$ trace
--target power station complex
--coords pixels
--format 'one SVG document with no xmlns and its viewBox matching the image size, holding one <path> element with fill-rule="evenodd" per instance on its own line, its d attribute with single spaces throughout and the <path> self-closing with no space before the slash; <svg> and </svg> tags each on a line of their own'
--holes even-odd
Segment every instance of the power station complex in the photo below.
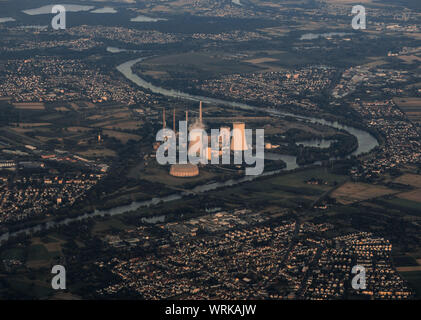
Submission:
<svg viewBox="0 0 421 320">
<path fill-rule="evenodd" d="M 221 156 L 223 152 L 228 152 L 244 151 L 249 149 L 246 139 L 245 132 L 245 123 L 241 122 L 234 122 L 233 125 L 232 138 L 231 135 L 231 129 L 228 127 L 221 127 L 219 132 L 218 141 L 220 147 L 219 150 L 213 150 L 209 147 L 211 137 L 208 136 L 209 141 L 203 141 L 200 131 L 196 131 L 193 129 L 204 129 L 203 120 L 203 103 L 200 101 L 199 112 L 199 119 L 197 120 L 189 126 L 189 118 L 188 111 L 186 111 L 186 122 L 188 130 L 188 134 L 190 137 L 190 141 L 187 150 L 189 156 L 197 156 L 200 150 L 204 150 L 205 152 L 206 159 L 210 161 L 213 152 L 218 152 L 213 156 Z M 189 163 L 187 164 L 174 164 L 170 166 L 170 176 L 185 178 L 190 177 L 194 177 L 199 175 L 199 169 L 198 165 Z M 175 108 L 173 111 L 173 129 L 177 137 L 176 125 Z M 166 128 L 165 109 L 163 111 L 163 128 Z M 204 142 L 207 146 L 202 146 Z"/>
</svg>

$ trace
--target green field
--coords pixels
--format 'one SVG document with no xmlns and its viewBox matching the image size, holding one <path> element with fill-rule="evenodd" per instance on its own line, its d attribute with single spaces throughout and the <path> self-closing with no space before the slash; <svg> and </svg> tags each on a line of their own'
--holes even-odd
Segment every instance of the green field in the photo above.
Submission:
<svg viewBox="0 0 421 320">
<path fill-rule="evenodd" d="M 229 203 L 236 203 L 244 201 L 255 202 L 264 201 L 268 203 L 289 207 L 299 204 L 309 204 L 316 200 L 327 191 L 334 188 L 335 183 L 340 183 L 347 180 L 346 176 L 337 175 L 330 173 L 326 168 L 315 168 L 306 170 L 258 180 L 251 183 L 244 184 L 216 192 L 217 197 Z M 308 184 L 304 182 L 312 178 L 321 179 L 328 184 L 314 185 Z"/>
<path fill-rule="evenodd" d="M 21 297 L 28 297 L 40 299 L 41 298 L 45 298 L 49 296 L 53 293 L 53 288 L 49 287 L 49 283 L 40 281 L 32 281 L 26 278 L 9 278 L 5 281 L 7 281 L 8 290 Z"/>
<path fill-rule="evenodd" d="M 204 53 L 188 52 L 190 53 L 175 54 L 148 59 L 142 62 L 140 66 L 143 71 L 163 72 L 167 74 L 177 74 L 177 76 L 205 79 L 211 77 L 217 77 L 223 75 L 238 73 L 248 73 L 261 71 L 261 68 L 251 64 L 244 63 L 238 60 L 224 59 L 223 56 L 218 53 Z"/>
<path fill-rule="evenodd" d="M 330 173 L 327 168 L 314 168 L 316 169 L 311 169 L 294 173 L 284 175 L 276 177 L 270 180 L 272 184 L 291 187 L 302 188 L 317 190 L 321 190 L 325 191 L 331 189 L 335 183 L 340 184 L 348 179 L 346 176 L 338 175 Z M 304 182 L 312 178 L 319 179 L 327 182 L 327 185 L 311 185 Z"/>
<path fill-rule="evenodd" d="M 13 259 L 17 260 L 24 261 L 25 257 L 25 250 L 21 248 L 11 248 L 13 249 L 8 249 L 2 252 L 0 256 L 2 260 L 3 259 Z"/>
<path fill-rule="evenodd" d="M 381 200 L 380 202 L 385 205 L 385 206 L 390 208 L 390 207 L 402 210 L 406 213 L 410 215 L 412 215 L 421 216 L 421 203 L 409 200 L 404 199 L 394 198 L 395 199 L 387 200 Z"/>
<path fill-rule="evenodd" d="M 28 248 L 28 261 L 35 260 L 47 260 L 50 258 L 50 254 L 47 249 L 43 245 L 39 244 L 35 245 L 33 245 Z"/>
<path fill-rule="evenodd" d="M 111 218 L 106 218 L 96 221 L 96 222 L 93 228 L 92 233 L 96 235 L 104 233 L 109 230 L 116 229 L 121 230 L 119 231 L 124 230 L 128 228 L 128 226 L 123 223 L 119 218 L 115 217 Z"/>
</svg>

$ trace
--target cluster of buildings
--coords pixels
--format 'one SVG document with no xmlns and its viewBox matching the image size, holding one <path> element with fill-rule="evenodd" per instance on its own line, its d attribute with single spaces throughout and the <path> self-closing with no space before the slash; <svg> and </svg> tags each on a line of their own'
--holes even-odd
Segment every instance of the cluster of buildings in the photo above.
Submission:
<svg viewBox="0 0 421 320">
<path fill-rule="evenodd" d="M 384 146 L 379 150 L 372 152 L 372 157 L 362 160 L 360 166 L 351 171 L 351 175 L 355 178 L 363 178 L 368 179 L 375 178 L 383 173 L 393 169 L 400 168 L 402 165 L 410 163 L 419 163 L 421 160 L 421 149 L 420 136 L 418 130 L 406 116 L 395 104 L 392 99 L 384 101 L 375 101 L 371 102 L 365 101 L 359 101 L 351 106 L 362 116 L 366 125 L 374 129 L 382 135 L 384 139 Z"/>
<path fill-rule="evenodd" d="M 168 44 L 183 41 L 185 36 L 181 35 L 161 32 L 153 30 L 142 30 L 117 26 L 116 27 L 108 26 L 93 26 L 84 25 L 72 27 L 66 30 L 68 35 L 91 39 L 89 41 L 100 41 L 94 39 L 105 39 L 130 44 L 140 45 L 149 44 Z"/>
<path fill-rule="evenodd" d="M 47 151 L 30 145 L 23 147 L 10 148 L 0 147 L 0 222 L 23 220 L 39 214 L 46 214 L 65 206 L 71 206 L 78 200 L 84 199 L 88 190 L 97 184 L 107 173 L 109 166 L 104 163 L 98 163 L 70 153 L 64 150 Z M 14 171 L 16 173 L 11 176 L 10 171 Z"/>
<path fill-rule="evenodd" d="M 403 92 L 403 89 L 399 87 L 405 82 L 409 80 L 411 76 L 409 71 L 403 70 L 395 70 L 374 68 L 367 65 L 351 67 L 343 72 L 341 79 L 331 93 L 334 98 L 339 99 L 343 98 L 353 93 L 358 88 L 361 86 L 366 86 L 366 94 L 370 94 L 375 90 L 387 94 L 399 94 Z"/>
<path fill-rule="evenodd" d="M 41 49 L 43 50 L 55 48 L 66 48 L 73 51 L 82 51 L 91 49 L 103 46 L 103 42 L 88 38 L 81 38 L 69 40 L 60 40 L 52 39 L 40 41 L 38 40 L 28 39 L 25 37 L 17 37 L 16 39 L 10 40 L 4 40 L 4 45 L 0 50 L 8 52 L 17 52 L 29 50 L 37 50 Z M 44 33 L 48 35 L 50 31 L 48 29 L 42 30 L 37 30 L 33 30 L 33 34 L 37 36 Z M 16 28 L 10 28 L 10 32 L 15 33 L 23 31 Z M 26 30 L 26 33 L 30 32 L 30 30 Z"/>
<path fill-rule="evenodd" d="M 122 290 L 130 289 L 146 299 L 330 299 L 337 299 L 352 295 L 361 295 L 366 298 L 383 299 L 391 298 L 402 299 L 412 298 L 413 293 L 392 267 L 391 258 L 391 244 L 386 240 L 364 232 L 333 238 L 325 235 L 333 226 L 328 224 L 298 223 L 294 221 L 286 221 L 275 223 L 266 213 L 255 213 L 248 210 L 239 210 L 231 212 L 223 212 L 179 222 L 171 222 L 150 226 L 141 226 L 134 230 L 130 230 L 117 239 L 105 239 L 109 246 L 122 250 L 130 250 L 134 247 L 140 247 L 147 253 L 141 257 L 119 258 L 95 262 L 98 268 L 109 270 L 121 279 L 97 291 L 100 296 L 116 295 Z M 351 282 L 353 276 L 350 272 L 356 263 L 366 267 L 367 287 L 363 290 L 352 289 Z M 150 232 L 149 227 L 161 230 L 160 236 L 156 237 L 157 231 Z"/>
<path fill-rule="evenodd" d="M 334 298 L 339 299 L 345 296 L 356 298 L 359 296 L 369 299 L 407 299 L 413 297 L 413 292 L 407 285 L 405 281 L 401 278 L 393 267 L 391 256 L 392 245 L 388 240 L 378 237 L 366 232 L 360 232 L 337 237 L 328 241 L 325 246 L 320 248 L 315 264 L 307 273 L 307 278 L 301 291 L 303 296 L 308 299 L 330 299 Z M 364 289 L 355 290 L 350 282 L 347 281 L 357 275 L 351 272 L 349 265 L 358 265 L 364 267 L 365 271 L 365 283 L 366 285 Z"/>
<path fill-rule="evenodd" d="M 303 97 L 318 94 L 329 87 L 336 72 L 334 67 L 320 66 L 309 66 L 287 72 L 269 72 L 249 74 L 245 75 L 239 74 L 232 74 L 216 80 L 207 80 L 197 84 L 196 87 L 210 95 L 218 97 L 222 96 L 228 99 L 236 101 L 251 101 L 258 104 L 270 105 L 274 106 L 292 104 L 304 110 L 317 111 L 318 107 Z"/>
<path fill-rule="evenodd" d="M 61 207 L 73 205 L 76 201 L 81 200 L 85 197 L 87 191 L 99 182 L 103 175 L 99 174 L 92 174 L 78 173 L 65 175 L 45 173 L 36 175 L 22 176 L 0 180 L 0 224 L 4 222 L 24 220 L 31 217 L 42 214 L 47 214 Z"/>
<path fill-rule="evenodd" d="M 47 56 L 39 57 L 28 59 L 9 60 L 0 74 L 0 96 L 12 97 L 14 102 L 49 102 L 62 101 L 89 100 L 95 103 L 109 101 L 116 101 L 131 105 L 138 103 L 150 104 L 150 97 L 141 90 L 136 90 L 129 84 L 102 73 L 98 69 L 88 66 L 85 62 L 75 59 L 65 59 Z"/>
<path fill-rule="evenodd" d="M 270 38 L 264 36 L 260 33 L 256 32 L 251 32 L 236 30 L 232 32 L 225 32 L 213 34 L 203 33 L 194 33 L 191 37 L 195 40 L 202 40 L 223 41 L 234 41 L 239 42 L 259 40 L 269 40 Z"/>
<path fill-rule="evenodd" d="M 49 151 L 30 145 L 21 146 L 1 145 L 2 140 L 0 138 L 0 169 L 6 170 L 29 169 L 40 168 L 38 169 L 46 168 L 46 163 L 68 164 L 73 165 L 77 168 L 99 173 L 106 173 L 110 166 L 104 163 L 99 163 L 71 153 L 65 150 L 56 149 Z M 98 139 L 100 139 L 101 135 L 98 135 Z"/>
<path fill-rule="evenodd" d="M 225 232 L 246 225 L 252 225 L 264 222 L 268 220 L 268 217 L 257 213 L 252 212 L 249 210 L 243 209 L 241 210 L 236 210 L 232 212 L 225 212 L 225 211 L 214 214 L 202 216 L 196 219 L 192 219 L 185 221 L 168 223 L 163 226 L 165 230 L 171 233 L 171 237 L 176 241 L 180 241 L 186 238 L 195 237 L 199 231 L 211 234 L 218 232 Z"/>
</svg>

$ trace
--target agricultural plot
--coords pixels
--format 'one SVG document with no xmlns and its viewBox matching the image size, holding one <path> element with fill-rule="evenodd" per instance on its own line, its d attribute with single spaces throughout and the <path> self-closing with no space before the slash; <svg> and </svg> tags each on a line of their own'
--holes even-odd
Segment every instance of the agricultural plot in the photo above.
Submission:
<svg viewBox="0 0 421 320">
<path fill-rule="evenodd" d="M 225 191 L 220 191 L 216 193 L 227 202 L 232 202 L 234 203 L 239 201 L 258 202 L 264 201 L 268 204 L 274 204 L 289 207 L 295 207 L 298 205 L 311 204 L 326 192 L 332 189 L 335 185 L 343 182 L 347 180 L 347 176 L 336 175 L 323 168 L 315 168 L 264 179 L 259 179 L 247 184 L 237 186 Z M 311 184 L 306 182 L 311 179 L 320 180 L 322 184 Z"/>
<path fill-rule="evenodd" d="M 284 175 L 271 179 L 270 178 L 270 182 L 275 185 L 285 186 L 299 188 L 305 188 L 326 191 L 330 189 L 336 185 L 342 183 L 348 179 L 346 176 L 338 175 L 331 173 L 325 168 L 317 168 Z M 319 180 L 323 183 L 320 184 L 313 184 L 307 183 L 310 179 Z"/>
<path fill-rule="evenodd" d="M 346 205 L 354 203 L 387 195 L 397 193 L 397 191 L 391 189 L 383 186 L 366 184 L 364 183 L 358 183 L 348 182 L 334 191 L 331 196 L 334 198 L 336 198 L 339 203 Z"/>
<path fill-rule="evenodd" d="M 213 53 L 188 53 L 169 55 L 145 60 L 141 64 L 141 69 L 144 71 L 149 72 L 153 71 L 155 77 L 159 74 L 163 75 L 162 71 L 169 74 L 173 73 L 182 74 L 190 74 L 188 75 L 202 78 L 204 74 L 207 77 L 218 76 L 236 73 L 241 73 L 256 72 L 263 69 L 255 65 L 249 64 L 236 60 L 224 58 L 224 54 L 215 52 Z"/>
<path fill-rule="evenodd" d="M 394 182 L 410 186 L 415 188 L 414 190 L 403 192 L 397 195 L 398 198 L 411 207 L 417 207 L 417 205 L 412 203 L 421 203 L 421 175 L 407 173 L 395 179 L 394 178 Z M 407 200 L 407 202 L 404 201 Z"/>
<path fill-rule="evenodd" d="M 122 132 L 110 130 L 104 130 L 103 133 L 104 135 L 115 138 L 123 143 L 127 143 L 130 140 L 138 141 L 142 138 L 138 135 Z"/>
<path fill-rule="evenodd" d="M 421 98 L 411 97 L 407 97 L 409 98 L 394 98 L 394 101 L 397 105 L 408 117 L 411 121 L 417 122 L 421 122 Z"/>
<path fill-rule="evenodd" d="M 394 178 L 394 182 L 398 183 L 412 186 L 416 188 L 421 188 L 421 175 L 413 174 L 407 173 L 409 174 L 405 174 L 395 179 Z"/>
<path fill-rule="evenodd" d="M 399 198 L 408 200 L 416 202 L 421 202 L 421 189 L 418 189 L 407 192 L 401 193 L 398 196 Z"/>
<path fill-rule="evenodd" d="M 45 110 L 45 106 L 44 103 L 41 103 L 31 102 L 29 103 L 13 103 L 13 105 L 16 109 L 23 110 Z"/>
<path fill-rule="evenodd" d="M 394 199 L 382 201 L 382 203 L 389 208 L 395 208 L 403 211 L 407 214 L 419 216 L 421 213 L 421 203 L 406 199 L 402 198 L 394 198 Z"/>
</svg>

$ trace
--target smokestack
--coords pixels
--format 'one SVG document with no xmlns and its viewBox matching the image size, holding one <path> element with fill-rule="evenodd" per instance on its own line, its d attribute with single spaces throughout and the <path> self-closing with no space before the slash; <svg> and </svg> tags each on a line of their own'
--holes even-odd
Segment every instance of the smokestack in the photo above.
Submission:
<svg viewBox="0 0 421 320">
<path fill-rule="evenodd" d="M 173 110 L 173 130 L 175 134 L 176 132 L 176 120 L 175 107 Z"/>
<path fill-rule="evenodd" d="M 165 108 L 163 108 L 163 129 L 167 128 L 166 127 L 165 111 Z"/>
<path fill-rule="evenodd" d="M 200 104 L 199 117 L 200 124 L 202 124 L 202 101 L 200 101 Z"/>
<path fill-rule="evenodd" d="M 188 110 L 185 111 L 186 117 L 186 123 L 188 129 Z"/>
</svg>

